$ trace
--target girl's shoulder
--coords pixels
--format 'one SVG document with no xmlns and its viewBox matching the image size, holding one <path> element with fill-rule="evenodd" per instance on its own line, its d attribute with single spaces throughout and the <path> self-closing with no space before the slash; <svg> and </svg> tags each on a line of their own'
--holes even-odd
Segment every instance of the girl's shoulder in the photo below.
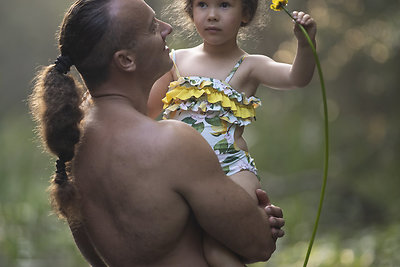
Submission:
<svg viewBox="0 0 400 267">
<path fill-rule="evenodd" d="M 246 67 L 251 69 L 256 68 L 260 68 L 258 67 L 268 65 L 274 62 L 274 60 L 267 56 L 260 54 L 249 54 L 245 56 L 243 63 L 243 67 L 247 66 Z"/>
<path fill-rule="evenodd" d="M 198 53 L 199 51 L 199 47 L 197 46 L 195 47 L 185 48 L 179 49 L 175 49 L 174 51 L 177 57 L 178 56 L 185 56 L 192 55 L 194 53 Z"/>
<path fill-rule="evenodd" d="M 259 54 L 247 54 L 246 56 L 246 60 L 257 62 L 264 61 L 268 61 L 272 60 L 271 58 L 265 55 Z"/>
<path fill-rule="evenodd" d="M 198 47 L 192 47 L 190 48 L 186 48 L 174 50 L 172 56 L 177 64 L 178 61 L 180 63 L 188 61 L 188 60 L 191 61 L 199 54 L 199 50 Z"/>
</svg>

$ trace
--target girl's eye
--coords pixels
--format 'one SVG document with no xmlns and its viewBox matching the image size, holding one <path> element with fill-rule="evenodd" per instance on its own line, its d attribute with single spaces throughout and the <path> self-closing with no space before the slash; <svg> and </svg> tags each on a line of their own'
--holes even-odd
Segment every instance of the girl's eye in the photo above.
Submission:
<svg viewBox="0 0 400 267">
<path fill-rule="evenodd" d="M 204 2 L 199 2 L 198 5 L 199 7 L 203 8 L 207 6 L 208 5 Z"/>
<path fill-rule="evenodd" d="M 227 2 L 223 2 L 222 4 L 221 2 L 221 7 L 224 8 L 228 8 L 229 7 L 229 3 Z"/>
</svg>

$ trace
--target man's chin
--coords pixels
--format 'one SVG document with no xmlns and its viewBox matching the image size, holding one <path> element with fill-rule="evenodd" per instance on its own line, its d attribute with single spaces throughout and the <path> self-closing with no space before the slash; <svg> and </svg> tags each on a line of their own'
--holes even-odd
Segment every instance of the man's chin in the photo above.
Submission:
<svg viewBox="0 0 400 267">
<path fill-rule="evenodd" d="M 165 67 L 161 69 L 156 78 L 158 79 L 168 72 L 169 71 L 170 71 L 173 66 L 173 63 L 171 59 L 170 58 L 169 62 L 168 62 L 164 64 L 165 66 Z"/>
</svg>

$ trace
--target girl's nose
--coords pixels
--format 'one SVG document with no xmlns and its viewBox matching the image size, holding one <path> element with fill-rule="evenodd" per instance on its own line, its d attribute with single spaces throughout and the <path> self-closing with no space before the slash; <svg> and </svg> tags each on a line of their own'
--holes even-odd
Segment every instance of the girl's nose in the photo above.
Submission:
<svg viewBox="0 0 400 267">
<path fill-rule="evenodd" d="M 210 21 L 214 21 L 218 20 L 218 13 L 216 9 L 214 8 L 209 8 L 208 16 L 208 20 Z"/>
</svg>

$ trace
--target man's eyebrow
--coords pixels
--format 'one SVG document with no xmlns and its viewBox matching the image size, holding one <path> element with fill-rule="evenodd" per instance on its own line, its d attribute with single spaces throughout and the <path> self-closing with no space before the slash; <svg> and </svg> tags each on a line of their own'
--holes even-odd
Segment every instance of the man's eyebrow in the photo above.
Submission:
<svg viewBox="0 0 400 267">
<path fill-rule="evenodd" d="M 150 26 L 149 27 L 149 31 L 152 31 L 152 29 L 156 21 L 156 16 L 155 12 L 153 12 L 153 16 L 151 20 Z"/>
</svg>

